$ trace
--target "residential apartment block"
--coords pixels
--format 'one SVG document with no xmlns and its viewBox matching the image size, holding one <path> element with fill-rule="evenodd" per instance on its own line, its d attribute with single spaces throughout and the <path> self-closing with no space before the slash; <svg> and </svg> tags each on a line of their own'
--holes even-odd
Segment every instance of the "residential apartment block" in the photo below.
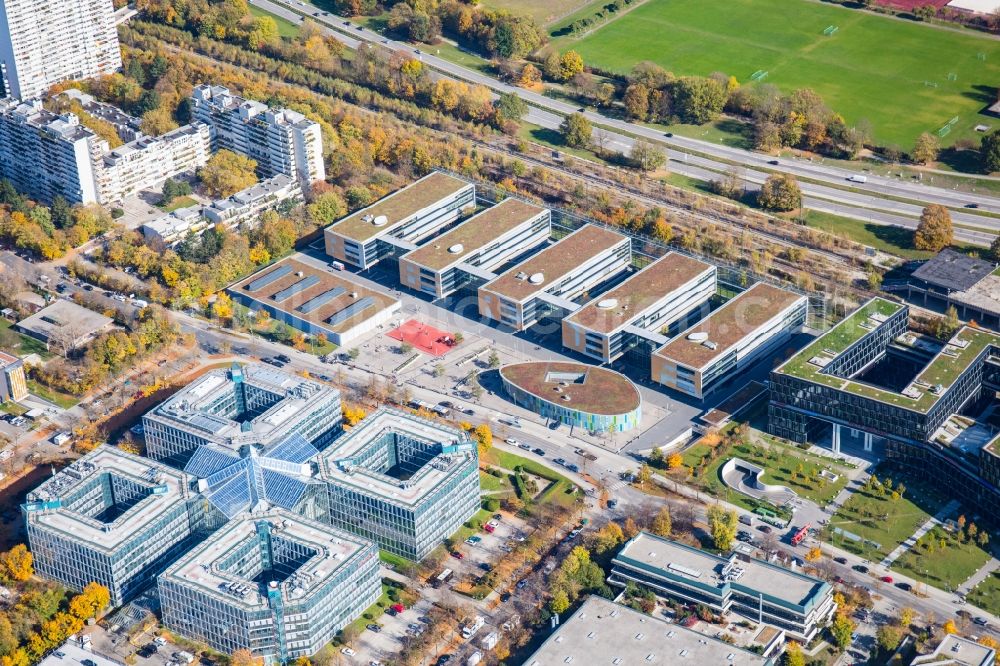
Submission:
<svg viewBox="0 0 1000 666">
<path fill-rule="evenodd" d="M 786 632 L 791 639 L 808 643 L 836 611 L 832 587 L 821 579 L 753 558 L 740 557 L 735 553 L 726 557 L 716 555 L 664 538 L 642 532 L 624 545 L 613 561 L 613 568 L 607 582 L 617 587 L 625 587 L 630 581 L 647 587 L 660 596 L 684 603 L 707 605 L 716 614 L 734 614 L 755 622 L 768 624 Z"/>
<path fill-rule="evenodd" d="M 485 282 L 494 277 L 492 271 L 521 253 L 546 241 L 550 234 L 550 210 L 513 198 L 509 198 L 488 208 L 441 235 L 402 256 L 399 261 L 399 278 L 402 285 L 437 298 L 442 298 L 470 284 Z"/>
<path fill-rule="evenodd" d="M 226 654 L 243 648 L 270 663 L 285 663 L 313 655 L 378 599 L 381 593 L 378 551 L 374 544 L 324 524 L 278 509 L 238 516 L 182 556 L 160 576 L 157 583 L 164 624 L 173 631 L 205 643 Z"/>
<path fill-rule="evenodd" d="M 125 453 L 114 447 L 102 446 L 73 463 L 29 493 L 23 507 L 27 520 L 27 532 L 36 572 L 79 591 L 93 580 L 109 588 L 112 605 L 120 605 L 152 583 L 155 577 L 189 545 L 201 528 L 199 506 L 186 474 L 148 459 Z"/>
<path fill-rule="evenodd" d="M 137 194 L 142 190 L 156 186 L 169 178 L 185 172 L 193 172 L 205 165 L 211 155 L 211 143 L 210 128 L 205 124 L 196 122 L 176 129 L 156 137 L 144 136 L 105 153 L 101 162 L 95 170 L 98 186 L 98 200 L 104 204 L 121 203 L 126 198 Z"/>
<path fill-rule="evenodd" d="M 21 359 L 5 352 L 0 351 L 0 373 L 2 373 L 2 380 L 0 380 L 0 402 L 12 401 L 16 402 L 22 400 L 28 396 L 24 366 Z"/>
<path fill-rule="evenodd" d="M 212 227 L 219 226 L 228 229 L 251 229 L 258 225 L 261 216 L 265 211 L 274 209 L 288 202 L 293 204 L 302 201 L 302 191 L 298 180 L 282 174 L 260 182 L 225 199 L 219 199 L 206 206 L 195 206 L 179 209 L 143 224 L 142 231 L 147 242 L 168 247 L 176 245 L 190 235 L 199 234 Z"/>
<path fill-rule="evenodd" d="M 326 179 L 321 129 L 319 124 L 290 109 L 270 109 L 267 105 L 240 97 L 222 86 L 200 85 L 192 93 L 192 118 L 212 127 L 213 149 L 228 149 L 256 160 L 259 175 L 264 179 L 282 174 L 298 179 L 303 189 L 308 189 L 311 183 Z"/>
<path fill-rule="evenodd" d="M 415 249 L 420 241 L 432 235 L 459 217 L 462 210 L 475 206 L 475 186 L 442 172 L 433 172 L 402 189 L 388 195 L 375 203 L 344 218 L 326 228 L 324 233 L 326 254 L 339 261 L 366 271 L 384 258 L 397 257 Z"/>
<path fill-rule="evenodd" d="M 626 351 L 630 335 L 661 334 L 672 324 L 715 295 L 717 267 L 694 258 L 675 252 L 670 252 L 637 272 L 616 287 L 598 297 L 562 320 L 562 345 L 602 363 L 614 362 Z"/>
<path fill-rule="evenodd" d="M 763 283 L 758 283 L 728 301 L 696 325 L 680 334 L 654 353 L 651 362 L 651 376 L 654 381 L 697 398 L 702 399 L 724 384 L 738 372 L 751 365 L 766 353 L 773 351 L 804 325 L 809 303 L 804 295 Z"/>
<path fill-rule="evenodd" d="M 480 287 L 478 296 L 479 310 L 481 315 L 521 331 L 546 318 L 557 320 L 579 308 L 574 301 L 590 289 L 626 269 L 631 264 L 631 244 L 629 238 L 612 230 L 594 225 L 585 225 Z"/>
<path fill-rule="evenodd" d="M 377 542 L 381 548 L 413 560 L 420 560 L 473 516 L 481 508 L 477 449 L 466 433 L 398 410 L 383 409 L 365 418 L 319 456 L 320 474 L 329 486 L 331 523 Z"/>
<path fill-rule="evenodd" d="M 99 201 L 96 175 L 101 163 L 101 156 L 108 150 L 108 144 L 79 123 L 77 116 L 71 113 L 56 114 L 44 109 L 40 99 L 22 103 L 12 100 L 0 100 L 0 177 L 8 179 L 18 191 L 35 200 L 50 202 L 57 196 L 61 196 L 70 203 L 94 203 Z"/>
<path fill-rule="evenodd" d="M 199 446 L 214 444 L 236 451 L 247 445 L 269 446 L 293 435 L 300 435 L 318 450 L 324 448 L 340 431 L 342 417 L 339 392 L 331 387 L 261 364 L 234 366 L 229 369 L 216 369 L 201 376 L 145 415 L 143 421 L 146 450 L 150 457 L 183 466 Z"/>
<path fill-rule="evenodd" d="M 112 0 L 4 0 L 0 6 L 0 95 L 25 100 L 41 96 L 54 84 L 67 80 L 88 78 L 114 73 L 122 64 Z"/>
</svg>

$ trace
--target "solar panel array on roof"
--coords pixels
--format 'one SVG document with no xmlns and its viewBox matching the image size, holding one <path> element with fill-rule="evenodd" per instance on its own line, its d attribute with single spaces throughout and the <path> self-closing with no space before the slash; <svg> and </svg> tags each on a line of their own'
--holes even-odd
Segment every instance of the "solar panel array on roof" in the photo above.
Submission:
<svg viewBox="0 0 1000 666">
<path fill-rule="evenodd" d="M 226 428 L 230 423 L 228 420 L 213 415 L 197 412 L 184 416 L 184 421 L 188 424 L 194 427 L 214 434 L 219 432 Z"/>
<path fill-rule="evenodd" d="M 326 320 L 329 325 L 336 325 L 342 323 L 354 316 L 375 305 L 374 298 L 366 296 L 349 305 Z"/>
<path fill-rule="evenodd" d="M 199 446 L 184 468 L 185 472 L 199 478 L 206 478 L 235 463 L 239 459 L 233 454 L 224 452 L 209 446 Z"/>
<path fill-rule="evenodd" d="M 294 295 L 319 283 L 321 278 L 313 275 L 304 278 L 292 285 L 272 295 L 272 299 L 277 302 L 281 302 Z"/>
<path fill-rule="evenodd" d="M 257 291 L 263 288 L 277 280 L 291 273 L 294 269 L 289 265 L 285 265 L 251 282 L 244 287 L 248 291 Z"/>
<path fill-rule="evenodd" d="M 308 314 L 345 293 L 346 289 L 342 287 L 335 287 L 309 300 L 296 309 L 303 314 Z"/>
</svg>

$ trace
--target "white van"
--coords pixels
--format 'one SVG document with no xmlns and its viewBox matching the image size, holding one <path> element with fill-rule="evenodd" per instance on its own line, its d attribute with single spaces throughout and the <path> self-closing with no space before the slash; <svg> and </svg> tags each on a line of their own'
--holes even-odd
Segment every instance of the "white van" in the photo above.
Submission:
<svg viewBox="0 0 1000 666">
<path fill-rule="evenodd" d="M 851 174 L 853 175 L 848 176 L 847 180 L 851 182 L 858 183 L 862 184 L 867 182 L 867 177 L 863 175 Z"/>
</svg>

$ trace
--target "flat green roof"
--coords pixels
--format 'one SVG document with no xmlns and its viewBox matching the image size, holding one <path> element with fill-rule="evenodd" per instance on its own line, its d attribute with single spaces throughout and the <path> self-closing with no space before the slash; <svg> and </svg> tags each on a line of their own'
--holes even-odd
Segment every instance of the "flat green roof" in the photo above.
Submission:
<svg viewBox="0 0 1000 666">
<path fill-rule="evenodd" d="M 471 185 L 461 180 L 441 172 L 434 172 L 408 186 L 388 195 L 379 201 L 344 218 L 327 228 L 331 232 L 356 241 L 363 242 L 390 230 L 413 215 L 423 210 Z M 388 220 L 383 226 L 377 226 L 364 219 L 369 215 L 374 217 L 385 216 Z"/>
<path fill-rule="evenodd" d="M 972 362 L 991 344 L 1000 346 L 1000 335 L 967 326 L 959 330 L 925 367 L 910 388 L 920 393 L 919 397 L 913 397 L 848 378 L 823 373 L 821 367 L 809 361 L 815 357 L 829 358 L 843 353 L 847 348 L 876 330 L 877 326 L 870 324 L 868 328 L 861 326 L 874 315 L 891 316 L 903 309 L 904 305 L 875 297 L 783 364 L 775 372 L 814 382 L 907 409 L 922 412 L 928 411 Z M 936 394 L 928 390 L 937 384 L 943 388 Z"/>
<path fill-rule="evenodd" d="M 544 212 L 544 208 L 513 198 L 509 198 L 476 215 L 451 230 L 403 256 L 403 260 L 433 270 L 440 270 L 460 261 L 504 235 Z"/>
</svg>

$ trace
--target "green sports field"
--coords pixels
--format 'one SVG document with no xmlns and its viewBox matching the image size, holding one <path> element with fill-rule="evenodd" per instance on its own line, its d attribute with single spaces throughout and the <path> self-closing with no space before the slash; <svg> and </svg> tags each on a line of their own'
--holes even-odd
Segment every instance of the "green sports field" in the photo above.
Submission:
<svg viewBox="0 0 1000 666">
<path fill-rule="evenodd" d="M 979 122 L 1000 128 L 1000 120 L 978 114 L 995 99 L 1000 73 L 1000 42 L 971 32 L 959 32 L 807 0 L 651 0 L 579 39 L 569 36 L 553 40 L 559 50 L 575 48 L 589 65 L 626 73 L 635 63 L 649 59 L 679 75 L 727 72 L 746 84 L 756 71 L 768 72 L 763 81 L 787 90 L 812 86 L 831 108 L 853 123 L 865 118 L 874 125 L 876 141 L 909 149 L 921 131 L 936 132 L 957 115 L 959 119 L 942 139 L 944 145 L 976 135 L 972 128 Z M 834 35 L 823 35 L 828 26 L 838 27 Z"/>
</svg>

